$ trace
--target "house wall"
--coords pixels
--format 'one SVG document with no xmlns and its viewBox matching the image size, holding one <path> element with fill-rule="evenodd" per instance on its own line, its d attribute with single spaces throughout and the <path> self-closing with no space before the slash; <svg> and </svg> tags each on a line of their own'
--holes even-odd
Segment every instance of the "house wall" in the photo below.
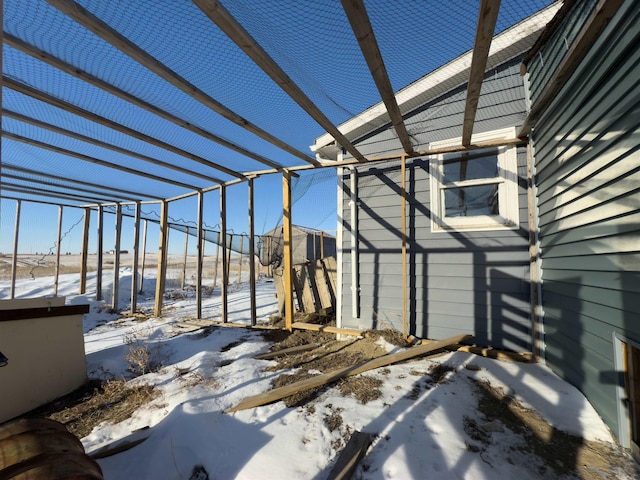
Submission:
<svg viewBox="0 0 640 480">
<path fill-rule="evenodd" d="M 35 308 L 63 309 L 64 297 L 52 298 L 6 300 L 0 301 L 0 311 L 4 312 L 0 321 L 0 350 L 9 360 L 8 364 L 0 369 L 0 382 L 3 394 L 0 403 L 0 423 L 31 410 L 74 390 L 82 385 L 87 379 L 83 331 L 83 315 L 65 315 L 43 318 L 31 318 L 16 320 L 7 320 L 10 311 Z"/>
<path fill-rule="evenodd" d="M 437 339 L 460 333 L 473 333 L 478 344 L 517 350 L 530 350 L 529 269 L 526 178 L 526 150 L 521 148 L 518 157 L 520 225 L 518 229 L 468 232 L 431 232 L 428 158 L 407 161 L 407 274 L 410 332 L 420 337 Z M 359 271 L 359 315 L 354 319 L 352 305 L 351 252 L 350 173 L 345 169 L 342 183 L 342 244 L 340 322 L 346 328 L 392 328 L 403 331 L 403 303 L 402 287 L 400 165 L 398 160 L 356 167 L 358 200 L 357 216 Z M 519 61 L 513 61 L 488 74 L 483 88 L 474 134 L 521 124 L 526 110 L 523 81 L 518 72 Z M 417 148 L 426 148 L 431 142 L 460 136 L 466 91 L 461 87 L 416 111 L 405 120 L 413 137 L 421 142 Z M 387 129 L 356 143 L 366 156 L 377 156 L 387 151 L 400 152 L 401 147 L 393 132 Z"/>
<path fill-rule="evenodd" d="M 639 150 L 640 146 L 640 39 L 640 2 L 625 2 L 586 56 L 567 84 L 537 123 L 532 136 L 534 144 L 542 263 L 542 295 L 547 364 L 559 375 L 583 391 L 614 433 L 623 428 L 618 416 L 625 409 L 616 393 L 623 379 L 616 367 L 614 334 L 633 342 L 640 342 L 640 178 Z M 539 91 L 553 72 L 543 71 L 543 65 L 534 65 L 531 71 L 531 84 Z M 564 36 L 561 30 L 541 52 L 542 58 L 564 46 Z M 586 18 L 580 4 L 579 9 L 566 23 L 570 32 L 575 30 L 575 20 Z M 546 64 L 552 69 L 557 62 Z"/>
</svg>

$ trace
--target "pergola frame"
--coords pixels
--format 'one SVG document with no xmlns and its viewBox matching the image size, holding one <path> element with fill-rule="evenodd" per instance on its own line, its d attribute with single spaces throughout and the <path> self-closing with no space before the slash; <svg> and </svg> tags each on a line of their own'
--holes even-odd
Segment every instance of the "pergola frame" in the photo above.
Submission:
<svg viewBox="0 0 640 480">
<path fill-rule="evenodd" d="M 268 167 L 264 170 L 238 171 L 203 158 L 102 117 L 3 75 L 2 85 L 170 152 L 232 178 L 224 180 L 117 147 L 8 110 L 1 110 L 5 116 L 136 158 L 167 171 L 165 177 L 118 165 L 4 131 L 3 137 L 145 178 L 173 185 L 186 190 L 182 195 L 143 202 L 152 196 L 139 194 L 137 198 L 128 190 L 22 169 L 21 173 L 39 175 L 50 180 L 64 181 L 88 195 L 74 195 L 59 190 L 71 187 L 40 181 L 45 188 L 9 184 L 2 179 L 2 190 L 75 202 L 79 205 L 50 202 L 60 207 L 59 221 L 61 225 L 63 206 L 81 208 L 85 211 L 82 275 L 86 275 L 86 239 L 89 229 L 89 208 L 98 210 L 98 279 L 96 297 L 101 300 L 103 207 L 116 205 L 116 252 L 113 309 L 117 308 L 117 283 L 122 205 L 136 205 L 133 269 L 137 272 L 141 204 L 161 202 L 158 270 L 154 314 L 160 316 L 165 285 L 169 228 L 168 211 L 171 202 L 192 196 L 198 196 L 197 227 L 197 317 L 201 316 L 201 293 L 203 246 L 203 194 L 218 189 L 220 198 L 220 237 L 218 243 L 222 251 L 222 323 L 228 322 L 227 290 L 228 272 L 226 221 L 226 187 L 248 181 L 249 196 L 248 203 L 251 251 L 254 243 L 253 180 L 263 175 L 280 174 L 283 179 L 284 274 L 287 294 L 285 300 L 286 327 L 291 330 L 293 321 L 291 229 L 291 179 L 297 172 L 321 168 L 331 168 L 398 159 L 404 172 L 406 159 L 499 146 L 528 144 L 528 131 L 551 100 L 553 91 L 548 92 L 533 108 L 518 137 L 501 141 L 472 144 L 471 137 L 483 78 L 501 0 L 482 0 L 479 10 L 464 116 L 461 120 L 461 144 L 453 147 L 415 151 L 391 85 L 373 29 L 362 0 L 342 0 L 342 5 L 402 147 L 403 151 L 374 158 L 366 158 L 337 126 L 332 124 L 326 116 L 228 11 L 217 0 L 192 0 L 195 4 L 273 80 L 335 139 L 338 146 L 354 158 L 332 162 L 320 162 L 246 120 L 175 72 L 72 0 L 45 0 L 51 5 L 181 91 L 245 130 L 305 162 L 302 166 L 286 166 L 249 150 L 146 102 L 11 35 L 3 34 L 4 43 L 149 112 Z M 579 48 L 570 51 L 559 74 L 566 76 L 566 71 L 578 61 L 585 46 L 594 41 L 593 31 L 597 31 L 605 16 L 611 14 L 611 3 L 621 3 L 617 0 L 599 6 L 585 28 L 586 34 L 580 38 Z M 171 171 L 178 171 L 211 184 L 200 188 L 169 178 Z M 17 202 L 15 242 L 17 248 L 20 203 L 30 199 L 1 195 Z M 253 250 L 250 256 L 251 295 L 255 297 L 255 260 Z M 131 311 L 135 312 L 138 287 L 134 273 L 131 296 Z M 406 227 L 403 222 L 402 248 L 403 260 L 406 255 Z M 251 298 L 251 324 L 255 325 L 255 298 Z M 406 204 L 403 183 L 400 207 L 404 215 Z M 17 175 L 2 173 L 3 178 L 20 179 Z M 104 195 L 117 197 L 108 202 L 103 200 Z M 15 282 L 15 270 L 12 276 L 12 296 Z M 3 167 L 7 170 L 21 171 L 15 167 Z M 406 310 L 403 314 L 406 335 Z M 407 293 L 404 284 L 405 305 Z M 144 233 L 146 244 L 146 219 Z"/>
</svg>

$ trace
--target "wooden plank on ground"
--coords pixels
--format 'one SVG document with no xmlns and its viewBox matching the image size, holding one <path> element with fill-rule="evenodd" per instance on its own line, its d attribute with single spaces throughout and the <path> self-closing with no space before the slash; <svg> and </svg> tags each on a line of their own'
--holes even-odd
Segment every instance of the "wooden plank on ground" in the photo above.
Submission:
<svg viewBox="0 0 640 480">
<path fill-rule="evenodd" d="M 470 346 L 465 346 L 455 345 L 447 348 L 455 351 L 471 353 L 481 356 L 498 360 L 514 362 L 519 362 L 530 363 L 536 360 L 531 352 L 512 352 L 489 348 Z"/>
<path fill-rule="evenodd" d="M 347 480 L 351 478 L 359 462 L 365 455 L 372 442 L 371 435 L 363 432 L 355 431 L 337 460 L 334 466 L 328 476 L 326 480 Z"/>
<path fill-rule="evenodd" d="M 321 346 L 321 343 L 313 343 L 309 344 L 301 345 L 289 348 L 258 355 L 254 357 L 254 359 L 265 360 L 276 358 L 281 356 L 295 353 L 299 353 L 307 351 L 312 350 Z"/>
<path fill-rule="evenodd" d="M 317 324 L 301 322 L 295 322 L 291 325 L 293 329 L 306 330 L 322 332 L 330 333 L 343 334 L 355 336 L 362 336 L 362 331 L 355 329 L 349 329 Z"/>
<path fill-rule="evenodd" d="M 306 379 L 281 387 L 276 388 L 264 393 L 247 397 L 234 407 L 229 409 L 224 413 L 229 413 L 256 407 L 277 401 L 289 396 L 308 389 L 325 385 L 345 377 L 354 375 L 378 368 L 443 349 L 450 345 L 459 343 L 471 339 L 472 335 L 457 335 L 452 337 L 425 345 L 419 345 L 396 353 L 384 355 L 355 366 L 350 366 Z"/>
</svg>

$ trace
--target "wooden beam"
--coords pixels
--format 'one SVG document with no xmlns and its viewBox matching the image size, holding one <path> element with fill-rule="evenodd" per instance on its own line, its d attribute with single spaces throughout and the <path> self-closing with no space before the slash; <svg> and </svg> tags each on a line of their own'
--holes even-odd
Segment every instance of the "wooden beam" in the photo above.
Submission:
<svg viewBox="0 0 640 480">
<path fill-rule="evenodd" d="M 84 215 L 83 232 L 81 248 L 80 282 L 79 283 L 79 294 L 83 296 L 86 292 L 87 268 L 88 258 L 89 252 L 88 252 L 90 220 L 91 214 L 91 209 L 87 207 L 84 207 Z"/>
<path fill-rule="evenodd" d="M 143 293 L 144 271 L 145 271 L 146 255 L 147 235 L 148 221 L 144 218 L 143 225 L 143 232 L 142 251 L 142 255 L 141 268 L 139 286 L 139 293 Z"/>
<path fill-rule="evenodd" d="M 226 268 L 225 284 L 228 285 L 230 284 L 230 277 L 231 257 L 233 242 L 233 240 L 234 234 L 229 234 L 228 237 L 229 241 L 227 247 Z"/>
<path fill-rule="evenodd" d="M 313 102 L 269 55 L 262 47 L 226 9 L 216 0 L 193 0 L 196 5 L 241 49 L 279 86 L 306 112 L 327 132 L 333 136 L 337 142 L 355 158 L 362 162 L 367 160 L 320 110 Z M 315 159 L 310 164 L 320 164 Z"/>
<path fill-rule="evenodd" d="M 409 154 L 413 153 L 413 147 L 399 107 L 374 33 L 363 0 L 341 0 L 342 6 L 348 18 L 359 45 L 392 123 L 405 152 Z"/>
<path fill-rule="evenodd" d="M 60 269 L 61 242 L 62 238 L 63 207 L 64 206 L 59 206 L 58 219 L 57 239 L 56 244 L 56 264 L 55 268 L 54 291 L 54 297 L 57 297 L 58 293 L 58 288 Z"/>
<path fill-rule="evenodd" d="M 596 40 L 625 0 L 600 0 L 558 67 L 533 105 L 520 131 L 518 136 L 527 136 L 551 103 L 555 99 L 574 73 Z"/>
<path fill-rule="evenodd" d="M 82 315 L 90 312 L 90 306 L 87 304 L 83 304 L 79 305 L 71 305 L 43 307 L 18 309 L 6 310 L 2 310 L 2 316 L 0 316 L 0 322 L 5 321 L 13 321 L 40 318 L 49 318 L 72 315 Z"/>
<path fill-rule="evenodd" d="M 155 318 L 162 316 L 163 297 L 165 289 L 168 252 L 169 239 L 168 216 L 168 202 L 164 201 L 161 203 L 160 220 L 160 231 L 159 244 L 158 263 L 155 298 L 154 313 Z"/>
<path fill-rule="evenodd" d="M 131 58 L 169 83 L 230 121 L 268 142 L 305 161 L 311 163 L 316 161 L 311 157 L 270 134 L 251 123 L 199 89 L 121 34 L 77 3 L 71 0 L 47 0 L 47 2 Z M 271 161 L 261 161 L 273 168 L 281 168 L 281 165 Z"/>
<path fill-rule="evenodd" d="M 238 270 L 237 283 L 239 284 L 241 283 L 242 265 L 243 253 L 242 255 L 243 244 L 243 240 L 244 236 L 240 234 L 240 243 L 239 247 L 240 251 L 238 263 L 239 268 Z"/>
<path fill-rule="evenodd" d="M 293 288 L 293 267 L 292 244 L 292 213 L 291 190 L 291 177 L 288 171 L 285 171 L 282 176 L 283 192 L 283 269 L 284 292 L 285 327 L 288 331 L 292 331 L 292 327 L 294 315 Z"/>
<path fill-rule="evenodd" d="M 313 331 L 340 334 L 359 337 L 364 333 L 361 330 L 344 328 L 318 324 L 301 322 L 295 322 L 291 325 L 293 329 Z"/>
<path fill-rule="evenodd" d="M 82 80 L 166 120 L 229 149 L 266 165 L 277 164 L 263 156 L 239 146 L 224 138 L 214 134 L 195 125 L 186 120 L 176 116 L 149 103 L 72 65 L 52 56 L 48 53 L 38 49 L 16 37 L 6 34 L 5 43 L 66 73 Z M 239 172 L 220 166 L 219 170 L 237 178 L 244 178 Z"/>
<path fill-rule="evenodd" d="M 100 301 L 103 299 L 102 288 L 103 264 L 103 253 L 104 249 L 103 245 L 104 241 L 103 237 L 104 227 L 104 210 L 103 206 L 98 206 L 97 231 L 97 261 L 96 284 L 96 301 Z"/>
<path fill-rule="evenodd" d="M 287 355 L 300 353 L 316 349 L 322 345 L 322 343 L 312 343 L 308 344 L 300 345 L 276 351 L 272 351 L 267 353 L 254 356 L 254 359 L 261 360 L 268 360 Z"/>
<path fill-rule="evenodd" d="M 358 464 L 365 455 L 372 442 L 371 434 L 355 431 L 346 445 L 329 474 L 326 480 L 347 480 L 351 479 L 356 469 Z"/>
<path fill-rule="evenodd" d="M 50 151 L 82 160 L 91 163 L 116 170 L 122 171 L 133 175 L 140 176 L 166 184 L 170 184 L 194 191 L 194 185 L 174 180 L 161 176 L 155 175 L 125 166 L 118 165 L 76 152 L 15 134 L 2 131 L 2 137 L 41 148 Z"/>
<path fill-rule="evenodd" d="M 213 286 L 214 290 L 217 285 L 218 270 L 219 264 L 220 245 L 221 239 L 221 232 L 218 232 L 218 242 L 216 242 L 216 253 L 214 266 L 213 277 Z"/>
<path fill-rule="evenodd" d="M 426 345 L 418 345 L 396 353 L 384 355 L 360 364 L 343 368 L 319 375 L 284 386 L 273 389 L 268 392 L 247 397 L 234 407 L 229 409 L 224 413 L 229 413 L 256 407 L 277 401 L 299 392 L 334 382 L 342 378 L 359 374 L 373 369 L 382 367 L 444 349 L 448 346 L 469 340 L 472 335 L 458 335 Z"/>
<path fill-rule="evenodd" d="M 14 112 L 4 109 L 2 114 L 10 118 L 72 138 L 116 152 L 134 158 L 153 164 L 181 172 L 187 175 L 199 178 L 208 182 L 217 183 L 223 183 L 221 179 L 208 175 L 206 175 L 196 172 L 192 169 L 181 167 L 172 163 L 167 162 L 130 150 L 69 130 Z M 235 177 L 244 178 L 240 174 Z"/>
<path fill-rule="evenodd" d="M 16 184 L 12 182 L 2 181 L 2 191 L 11 191 L 19 193 L 37 195 L 43 195 L 49 198 L 58 198 L 80 202 L 100 202 L 94 197 L 89 197 L 84 195 L 80 195 L 41 188 L 31 186 Z"/>
<path fill-rule="evenodd" d="M 200 191 L 198 194 L 197 217 L 197 253 L 196 276 L 196 318 L 200 319 L 202 316 L 202 279 L 204 255 L 204 234 L 203 230 L 204 216 L 204 194 Z"/>
<path fill-rule="evenodd" d="M 120 252 L 121 248 L 122 213 L 122 205 L 117 203 L 115 217 L 115 234 L 114 257 L 113 277 L 112 298 L 112 309 L 116 312 L 119 308 L 119 304 L 120 262 L 121 256 Z"/>
<path fill-rule="evenodd" d="M 187 225 L 185 233 L 183 253 L 183 260 L 181 282 L 181 290 L 185 289 L 186 278 L 186 274 L 188 255 L 188 248 L 189 232 L 189 228 Z"/>
<path fill-rule="evenodd" d="M 228 322 L 228 292 L 227 283 L 228 277 L 227 250 L 227 226 L 226 222 L 227 218 L 226 187 L 222 186 L 219 191 L 220 199 L 220 236 L 219 238 L 221 247 L 222 261 L 221 297 L 221 315 L 223 323 Z"/>
<path fill-rule="evenodd" d="M 19 244 L 19 232 L 21 209 L 21 200 L 16 200 L 16 210 L 14 226 L 13 252 L 12 261 L 11 279 L 10 296 L 11 300 L 15 298 L 15 288 L 17 272 L 17 259 Z"/>
<path fill-rule="evenodd" d="M 408 338 L 409 332 L 408 304 L 407 265 L 407 239 L 406 216 L 406 157 L 404 154 L 401 158 L 401 238 L 402 236 L 401 247 L 402 277 L 402 295 L 403 307 L 402 311 L 403 325 L 403 335 L 405 339 Z"/>
<path fill-rule="evenodd" d="M 533 167 L 533 157 L 531 144 L 527 145 L 527 187 L 528 209 L 529 243 L 530 267 L 530 306 L 531 328 L 531 346 L 533 354 L 536 359 L 540 357 L 542 353 L 541 331 L 542 325 L 542 315 L 540 301 L 540 275 L 538 257 L 538 230 L 536 210 L 536 200 Z"/>
<path fill-rule="evenodd" d="M 474 46 L 468 84 L 463 124 L 462 141 L 462 145 L 470 145 L 481 88 L 486 68 L 488 56 L 498 16 L 500 5 L 500 0 L 482 0 L 480 6 Z"/>
<path fill-rule="evenodd" d="M 137 311 L 138 276 L 139 256 L 140 234 L 141 208 L 140 203 L 137 203 L 135 209 L 133 240 L 133 256 L 132 261 L 131 284 L 131 306 L 130 311 L 133 316 Z"/>
<path fill-rule="evenodd" d="M 251 325 L 255 327 L 257 320 L 256 279 L 255 256 L 255 229 L 254 206 L 254 179 L 250 178 L 248 181 L 248 211 L 249 233 L 249 246 L 250 294 L 250 303 Z"/>
</svg>

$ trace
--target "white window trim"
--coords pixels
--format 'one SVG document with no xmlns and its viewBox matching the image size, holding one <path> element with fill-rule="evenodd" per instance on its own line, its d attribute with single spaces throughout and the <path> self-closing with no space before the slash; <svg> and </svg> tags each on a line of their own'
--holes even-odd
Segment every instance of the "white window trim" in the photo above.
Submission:
<svg viewBox="0 0 640 480">
<path fill-rule="evenodd" d="M 519 209 L 517 163 L 517 146 L 510 146 L 497 147 L 498 155 L 498 176 L 493 178 L 468 180 L 443 185 L 443 163 L 444 155 L 438 155 L 430 158 L 430 190 L 431 212 L 431 232 L 496 230 L 515 229 L 519 228 Z M 498 184 L 498 195 L 499 215 L 493 216 L 488 215 L 465 217 L 444 217 L 444 191 L 449 188 L 488 184 Z M 510 127 L 503 129 L 473 135 L 471 141 L 476 143 L 515 138 L 516 134 L 516 127 Z M 431 143 L 429 148 L 437 148 L 461 145 L 461 138 L 455 138 Z"/>
</svg>

